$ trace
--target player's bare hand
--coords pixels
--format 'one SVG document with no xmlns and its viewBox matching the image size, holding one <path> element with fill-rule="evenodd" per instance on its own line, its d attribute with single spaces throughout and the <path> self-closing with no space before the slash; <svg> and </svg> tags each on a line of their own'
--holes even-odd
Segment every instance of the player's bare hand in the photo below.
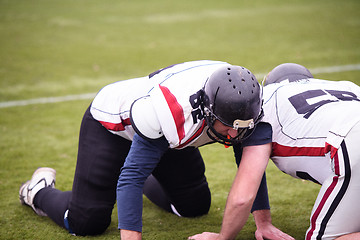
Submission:
<svg viewBox="0 0 360 240">
<path fill-rule="evenodd" d="M 194 235 L 189 237 L 188 240 L 214 240 L 218 239 L 219 234 L 218 233 L 206 232 L 202 232 L 204 233 Z"/>
<path fill-rule="evenodd" d="M 262 240 L 266 239 L 277 240 L 295 240 L 294 238 L 287 234 L 283 232 L 282 231 L 271 224 L 270 224 L 265 227 L 256 230 L 255 235 L 256 240 Z"/>
</svg>

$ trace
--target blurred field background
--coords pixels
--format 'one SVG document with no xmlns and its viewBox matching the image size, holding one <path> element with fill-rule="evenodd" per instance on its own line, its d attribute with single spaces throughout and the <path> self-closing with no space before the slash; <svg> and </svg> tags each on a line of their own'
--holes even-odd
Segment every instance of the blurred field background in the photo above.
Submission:
<svg viewBox="0 0 360 240">
<path fill-rule="evenodd" d="M 296 62 L 312 69 L 349 65 L 354 66 L 347 70 L 342 67 L 337 72 L 315 71 L 315 77 L 333 80 L 350 80 L 360 85 L 360 14 L 360 1 L 356 0 L 314 0 L 265 1 L 225 0 L 221 1 L 207 0 L 184 0 L 180 1 L 158 0 L 119 1 L 111 0 L 0 0 L 0 239 L 75 239 L 47 218 L 36 216 L 31 209 L 20 205 L 18 198 L 18 190 L 21 183 L 28 179 L 37 167 L 48 166 L 57 169 L 57 189 L 71 190 L 76 161 L 78 134 L 82 115 L 91 101 L 91 97 L 78 100 L 20 106 L 5 106 L 9 102 L 44 98 L 48 100 L 53 97 L 93 95 L 103 86 L 112 82 L 145 75 L 168 65 L 185 61 L 204 59 L 221 60 L 249 68 L 261 80 L 262 76 L 278 64 L 285 62 Z M 201 148 L 207 167 L 206 173 L 212 192 L 212 204 L 210 212 L 207 216 L 194 219 L 179 218 L 160 210 L 145 198 L 143 220 L 144 224 L 143 239 L 185 239 L 191 235 L 205 231 L 219 231 L 226 198 L 236 170 L 232 150 L 217 144 Z M 308 225 L 310 212 L 319 187 L 312 183 L 294 179 L 282 173 L 270 162 L 267 172 L 273 224 L 297 239 L 303 239 Z M 117 214 L 114 210 L 111 225 L 103 235 L 94 237 L 82 237 L 79 239 L 120 239 L 117 227 Z M 250 216 L 248 223 L 238 236 L 238 239 L 254 239 L 255 224 Z"/>
</svg>

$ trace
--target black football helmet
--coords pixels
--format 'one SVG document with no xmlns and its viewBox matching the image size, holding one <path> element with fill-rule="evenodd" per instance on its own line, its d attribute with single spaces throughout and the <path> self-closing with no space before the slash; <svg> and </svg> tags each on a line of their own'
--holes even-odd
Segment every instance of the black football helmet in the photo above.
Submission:
<svg viewBox="0 0 360 240">
<path fill-rule="evenodd" d="M 313 78 L 313 76 L 309 70 L 305 67 L 301 65 L 293 63 L 285 63 L 279 65 L 269 72 L 269 74 L 264 78 L 263 82 L 264 86 L 265 86 L 272 83 L 278 83 L 284 80 L 288 80 L 289 82 L 293 82 L 299 80 L 307 78 Z"/>
<path fill-rule="evenodd" d="M 207 133 L 211 139 L 226 145 L 231 145 L 242 142 L 245 139 L 252 133 L 256 125 L 261 119 L 263 115 L 262 106 L 262 90 L 255 76 L 246 68 L 239 66 L 228 65 L 220 68 L 213 73 L 208 79 L 204 86 L 202 106 L 206 123 L 209 127 Z M 234 139 L 229 136 L 224 136 L 217 132 L 215 130 L 213 126 L 216 120 L 218 120 L 223 124 L 237 130 L 238 134 Z"/>
</svg>

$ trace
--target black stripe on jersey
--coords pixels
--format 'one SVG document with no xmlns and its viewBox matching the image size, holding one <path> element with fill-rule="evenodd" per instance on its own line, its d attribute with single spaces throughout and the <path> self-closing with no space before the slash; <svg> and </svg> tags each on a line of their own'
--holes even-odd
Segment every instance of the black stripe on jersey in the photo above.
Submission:
<svg viewBox="0 0 360 240">
<path fill-rule="evenodd" d="M 347 149 L 345 144 L 345 140 L 341 143 L 341 147 L 344 160 L 345 176 L 345 178 L 340 190 L 335 198 L 328 211 L 321 223 L 320 229 L 316 239 L 322 239 L 323 236 L 327 225 L 329 220 L 333 214 L 339 204 L 341 200 L 345 194 L 350 182 L 351 176 L 350 160 L 349 157 Z"/>
</svg>

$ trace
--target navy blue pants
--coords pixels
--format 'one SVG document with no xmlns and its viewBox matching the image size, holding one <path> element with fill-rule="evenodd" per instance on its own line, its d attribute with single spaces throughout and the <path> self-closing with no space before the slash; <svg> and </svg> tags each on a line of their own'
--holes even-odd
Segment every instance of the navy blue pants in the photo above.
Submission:
<svg viewBox="0 0 360 240">
<path fill-rule="evenodd" d="M 68 220 L 71 230 L 77 235 L 97 235 L 105 231 L 111 222 L 111 215 L 116 199 L 116 187 L 121 168 L 129 151 L 131 142 L 106 130 L 101 124 L 92 117 L 88 108 L 84 115 L 81 126 L 79 140 L 78 155 L 72 191 L 63 192 L 57 189 L 45 188 L 38 192 L 34 200 L 34 204 L 45 212 L 57 224 L 64 227 L 64 212 L 69 209 Z M 210 208 L 211 196 L 205 175 L 205 165 L 198 149 L 190 147 L 182 150 L 168 150 L 164 155 L 152 175 L 145 184 L 145 193 L 151 200 L 169 212 L 171 203 L 183 217 L 193 217 L 206 214 Z"/>
</svg>

